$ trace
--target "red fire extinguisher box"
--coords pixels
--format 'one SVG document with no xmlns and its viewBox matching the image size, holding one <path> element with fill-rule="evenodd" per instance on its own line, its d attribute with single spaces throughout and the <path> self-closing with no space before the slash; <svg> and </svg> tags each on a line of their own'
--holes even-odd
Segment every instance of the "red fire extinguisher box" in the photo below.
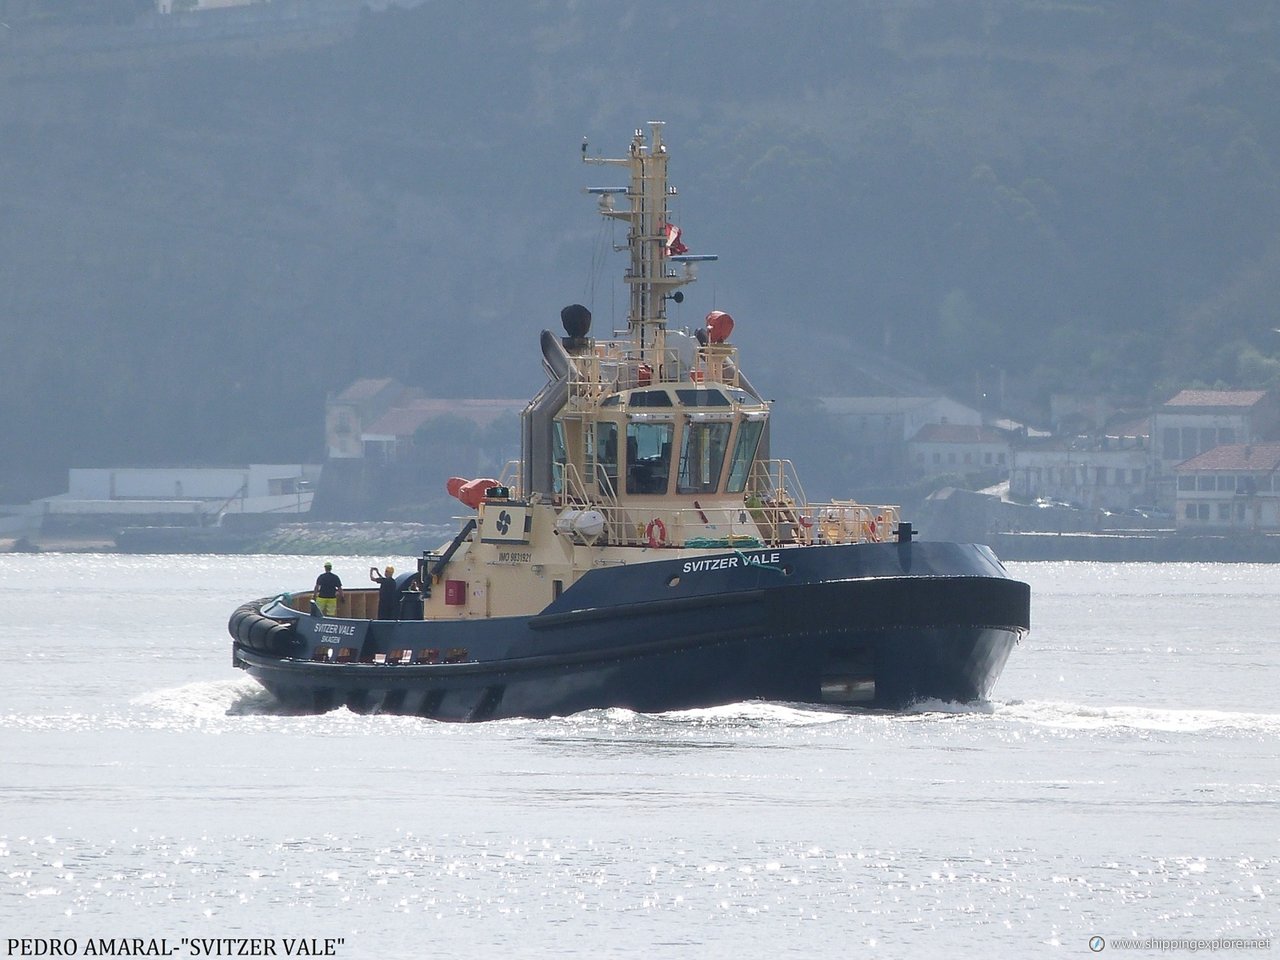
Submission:
<svg viewBox="0 0 1280 960">
<path fill-rule="evenodd" d="M 445 580 L 445 605 L 465 605 L 467 594 L 467 582 L 460 580 Z"/>
</svg>

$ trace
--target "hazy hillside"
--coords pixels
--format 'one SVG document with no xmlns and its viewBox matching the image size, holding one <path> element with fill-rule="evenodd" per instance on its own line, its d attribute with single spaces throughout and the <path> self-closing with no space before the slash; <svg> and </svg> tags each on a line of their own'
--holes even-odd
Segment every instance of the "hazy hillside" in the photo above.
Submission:
<svg viewBox="0 0 1280 960">
<path fill-rule="evenodd" d="M 550 1 L 461 8 L 441 3 L 365 15 L 353 31 L 323 41 L 128 45 L 62 57 L 20 57 L 0 41 L 0 502 L 59 490 L 67 465 L 320 458 L 322 398 L 359 375 L 393 376 L 439 395 L 521 395 L 541 384 L 536 335 L 572 300 L 591 304 L 601 331 L 624 320 L 619 258 L 599 255 L 609 238 L 580 187 L 613 180 L 611 171 L 578 163 L 579 144 L 612 155 L 646 119 L 667 119 L 679 219 L 693 252 L 718 252 L 675 322 L 694 325 L 714 306 L 734 313 L 752 379 L 773 395 L 839 392 L 851 358 L 884 348 L 967 397 L 1006 374 L 1006 402 L 1033 416 L 1052 389 L 1102 389 L 1153 395 L 1194 380 L 1257 384 L 1276 381 L 1280 274 L 1279 26 L 1271 2 L 1036 2 L 1028 0 L 680 4 Z"/>
</svg>

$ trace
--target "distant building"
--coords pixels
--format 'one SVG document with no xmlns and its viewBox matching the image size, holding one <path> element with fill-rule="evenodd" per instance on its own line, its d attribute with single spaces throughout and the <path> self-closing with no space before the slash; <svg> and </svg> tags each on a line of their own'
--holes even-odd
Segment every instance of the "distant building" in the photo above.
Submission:
<svg viewBox="0 0 1280 960">
<path fill-rule="evenodd" d="M 907 444 L 907 455 L 915 473 L 922 476 L 955 473 L 971 475 L 986 475 L 997 481 L 1008 475 L 1011 449 L 1007 434 L 988 426 L 951 423 L 927 423 L 919 429 Z"/>
<path fill-rule="evenodd" d="M 294 514 L 309 512 L 321 470 L 320 465 L 296 464 L 255 464 L 244 467 L 188 468 L 72 468 L 68 474 L 68 493 L 37 501 L 45 519 L 95 518 L 135 522 L 166 522 L 204 524 L 225 513 Z"/>
<path fill-rule="evenodd" d="M 411 8 L 422 4 L 425 0 L 155 0 L 155 8 L 158 13 L 167 15 L 177 12 L 200 11 L 238 7 L 261 7 L 265 9 L 278 8 L 286 15 L 296 17 L 305 17 L 309 11 L 322 16 L 337 11 L 350 11 L 357 14 L 365 10 L 380 11 L 392 6 Z M 36 0 L 41 3 L 48 3 L 48 0 Z"/>
<path fill-rule="evenodd" d="M 394 379 L 362 379 L 354 382 L 326 403 L 325 429 L 327 450 L 329 459 L 362 459 L 379 463 L 391 463 L 400 460 L 413 445 L 415 435 L 426 423 L 443 418 L 458 418 L 483 427 L 506 414 L 519 414 L 527 404 L 527 400 L 501 399 L 449 399 L 424 397 L 419 389 L 405 387 Z M 518 441 L 518 434 L 513 432 L 513 442 Z"/>
<path fill-rule="evenodd" d="M 1175 467 L 1220 445 L 1247 444 L 1276 438 L 1280 433 L 1280 403 L 1273 392 L 1261 390 L 1220 391 L 1208 390 L 1183 390 L 1155 410 L 1153 418 L 1153 473 L 1157 502 L 1171 510 L 1177 495 Z"/>
<path fill-rule="evenodd" d="M 824 397 L 818 399 L 820 410 L 830 418 L 849 461 L 858 464 L 859 471 L 882 480 L 904 479 L 914 472 L 908 453 L 908 443 L 928 424 L 946 424 L 979 427 L 983 423 L 980 411 L 944 397 L 878 397 Z"/>
<path fill-rule="evenodd" d="M 168 14 L 174 11 L 199 10 L 227 7 L 244 6 L 254 3 L 265 2 L 267 0 L 156 0 L 158 13 Z"/>
<path fill-rule="evenodd" d="M 325 411 L 325 433 L 328 459 L 358 459 L 365 457 L 364 438 L 366 427 L 376 421 L 395 405 L 417 396 L 417 392 L 409 391 L 395 379 L 358 379 L 337 395 L 327 400 Z"/>
<path fill-rule="evenodd" d="M 1091 436 L 1116 435 L 1111 424 L 1135 417 L 1134 411 L 1145 411 L 1148 405 L 1142 399 L 1094 394 L 1057 393 L 1050 396 L 1050 421 L 1053 434 L 1060 436 Z"/>
<path fill-rule="evenodd" d="M 366 429 L 362 436 L 365 457 L 390 462 L 399 461 L 415 444 L 415 436 L 421 428 L 431 422 L 447 418 L 456 418 L 483 428 L 506 415 L 516 416 L 528 405 L 526 400 L 480 399 L 445 399 L 420 397 L 406 400 L 389 409 Z M 511 439 L 512 444 L 518 443 L 519 436 L 514 424 Z"/>
<path fill-rule="evenodd" d="M 1150 499 L 1148 450 L 1145 436 L 1123 437 L 1056 437 L 1020 446 L 1013 451 L 1010 475 L 1010 494 L 1023 500 L 1047 499 L 1081 506 L 1088 509 L 1126 510 Z"/>
<path fill-rule="evenodd" d="M 1179 531 L 1232 532 L 1275 532 L 1280 530 L 1280 441 L 1252 444 L 1223 444 L 1187 460 L 1176 467 L 1175 523 Z"/>
</svg>

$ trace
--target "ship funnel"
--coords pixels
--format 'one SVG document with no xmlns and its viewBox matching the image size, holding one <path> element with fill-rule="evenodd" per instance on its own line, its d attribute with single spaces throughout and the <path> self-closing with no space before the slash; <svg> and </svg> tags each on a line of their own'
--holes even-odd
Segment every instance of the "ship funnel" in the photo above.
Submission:
<svg viewBox="0 0 1280 960">
<path fill-rule="evenodd" d="M 570 369 L 570 362 L 565 350 L 550 331 L 543 330 L 540 337 L 540 345 L 544 359 L 544 366 L 552 378 L 558 380 L 564 380 L 568 378 Z"/>
<path fill-rule="evenodd" d="M 572 304 L 561 309 L 561 321 L 567 335 L 563 340 L 564 347 L 570 353 L 579 353 L 586 349 L 587 339 L 591 323 L 591 314 L 588 308 L 580 304 Z"/>
<path fill-rule="evenodd" d="M 550 380 L 526 408 L 522 415 L 522 472 L 525 494 L 554 495 L 556 485 L 552 460 L 553 436 L 553 419 L 566 402 L 571 362 L 565 349 L 551 331 L 543 329 L 540 339 L 544 362 Z"/>
</svg>

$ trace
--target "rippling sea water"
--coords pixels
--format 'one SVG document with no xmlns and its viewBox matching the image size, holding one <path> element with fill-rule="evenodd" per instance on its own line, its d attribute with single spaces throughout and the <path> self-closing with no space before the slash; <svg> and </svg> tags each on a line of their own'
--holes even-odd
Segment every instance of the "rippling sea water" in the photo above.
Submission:
<svg viewBox="0 0 1280 960">
<path fill-rule="evenodd" d="M 1015 651 L 990 703 L 964 707 L 933 702 L 895 716 L 760 703 L 653 716 L 603 710 L 561 719 L 457 725 L 394 717 L 280 715 L 253 682 L 231 667 L 226 618 L 242 600 L 310 585 L 318 569 L 314 558 L 0 555 L 3 663 L 0 667 L 0 938 L 74 938 L 81 956 L 94 938 L 165 938 L 173 956 L 218 955 L 213 938 L 253 938 L 282 956 L 290 938 L 332 938 L 333 957 L 723 957 L 1091 955 L 1091 937 L 1168 939 L 1269 938 L 1276 934 L 1280 863 L 1280 649 L 1276 634 L 1280 567 L 1262 565 L 1010 564 L 1033 588 L 1033 634 Z M 407 558 L 334 558 L 338 572 L 355 585 L 371 564 L 409 565 Z"/>
</svg>

